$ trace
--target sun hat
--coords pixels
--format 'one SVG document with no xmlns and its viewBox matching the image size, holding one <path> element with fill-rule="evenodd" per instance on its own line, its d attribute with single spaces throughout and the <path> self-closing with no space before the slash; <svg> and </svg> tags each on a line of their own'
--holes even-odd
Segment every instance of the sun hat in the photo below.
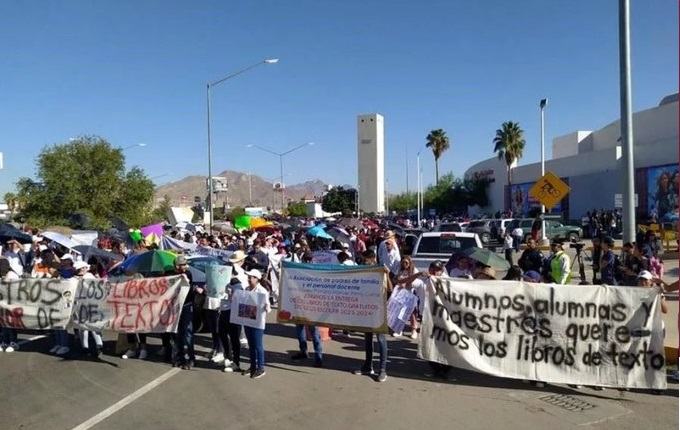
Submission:
<svg viewBox="0 0 680 430">
<path fill-rule="evenodd" d="M 479 270 L 479 273 L 484 274 L 494 279 L 496 278 L 496 273 L 495 269 L 489 266 L 485 266 Z"/>
<path fill-rule="evenodd" d="M 178 255 L 175 260 L 174 262 L 175 266 L 184 265 L 188 264 L 187 263 L 187 260 L 185 256 L 183 255 Z"/>
<path fill-rule="evenodd" d="M 231 263 L 237 263 L 244 260 L 247 256 L 244 251 L 240 250 L 236 250 L 231 256 L 228 261 Z"/>
</svg>

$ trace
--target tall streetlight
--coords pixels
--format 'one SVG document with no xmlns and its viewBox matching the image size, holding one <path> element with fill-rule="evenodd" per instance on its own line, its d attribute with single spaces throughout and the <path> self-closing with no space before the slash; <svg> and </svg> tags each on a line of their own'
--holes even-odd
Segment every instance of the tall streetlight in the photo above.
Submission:
<svg viewBox="0 0 680 430">
<path fill-rule="evenodd" d="M 622 144 L 623 172 L 622 212 L 623 234 L 623 243 L 635 241 L 635 220 L 634 167 L 633 134 L 633 123 L 631 93 L 631 69 L 630 46 L 630 0 L 619 0 L 619 51 L 620 73 L 620 110 L 621 114 L 620 123 Z"/>
<path fill-rule="evenodd" d="M 207 83 L 207 126 L 208 148 L 208 192 L 209 226 L 209 231 L 212 231 L 213 223 L 213 192 L 212 169 L 212 151 L 211 128 L 211 88 L 223 82 L 235 77 L 261 65 L 266 64 L 274 64 L 278 62 L 278 59 L 274 58 L 265 59 L 243 69 L 228 75 L 216 81 Z"/>
<path fill-rule="evenodd" d="M 545 132 L 544 121 L 545 123 L 544 112 L 545 108 L 549 99 L 545 98 L 540 100 L 539 106 L 540 108 L 540 128 L 541 150 L 541 178 L 545 175 Z M 541 204 L 542 225 L 541 228 L 541 245 L 545 245 L 547 242 L 545 227 L 545 205 Z"/>
<path fill-rule="evenodd" d="M 314 145 L 314 142 L 309 142 L 297 146 L 287 151 L 280 153 L 271 150 L 263 147 L 256 144 L 250 144 L 246 146 L 251 147 L 259 149 L 263 151 L 279 157 L 280 165 L 280 180 L 281 204 L 281 208 L 282 214 L 284 209 L 284 189 L 285 189 L 283 181 L 283 158 L 287 155 L 291 153 L 304 147 L 310 146 Z"/>
<path fill-rule="evenodd" d="M 417 220 L 418 228 L 420 228 L 421 222 L 421 184 L 420 161 L 420 150 L 417 154 L 417 194 Z"/>
</svg>

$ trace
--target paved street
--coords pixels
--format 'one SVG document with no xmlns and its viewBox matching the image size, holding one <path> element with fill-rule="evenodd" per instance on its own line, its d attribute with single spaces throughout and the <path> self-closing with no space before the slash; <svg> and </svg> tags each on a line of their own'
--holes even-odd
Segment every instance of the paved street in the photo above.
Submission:
<svg viewBox="0 0 680 430">
<path fill-rule="evenodd" d="M 416 358 L 416 343 L 409 339 L 389 339 L 389 379 L 383 384 L 368 377 L 351 375 L 350 371 L 361 364 L 363 339 L 352 337 L 325 342 L 325 369 L 313 368 L 310 362 L 296 363 L 287 359 L 296 347 L 293 328 L 272 323 L 267 328 L 265 344 L 268 365 L 266 377 L 256 380 L 234 374 L 225 374 L 201 358 L 195 370 L 178 370 L 159 362 L 122 359 L 108 354 L 100 361 L 59 359 L 45 353 L 52 345 L 50 338 L 41 338 L 23 344 L 20 352 L 0 355 L 0 380 L 7 389 L 0 410 L 3 429 L 79 429 L 206 429 L 220 427 L 231 429 L 299 428 L 350 429 L 451 428 L 480 429 L 501 428 L 572 429 L 577 425 L 587 429 L 678 429 L 678 385 L 672 383 L 662 396 L 639 391 L 621 392 L 616 390 L 596 391 L 586 388 L 574 390 L 564 386 L 549 386 L 539 389 L 519 381 L 495 378 L 461 371 L 458 381 L 451 383 L 430 380 L 422 376 L 426 366 Z M 587 401 L 593 408 L 580 412 L 572 412 L 547 401 Z M 200 351 L 207 352 L 208 338 L 202 334 L 198 341 Z M 105 345 L 110 352 L 114 348 L 113 335 Z"/>
<path fill-rule="evenodd" d="M 194 370 L 179 370 L 157 361 L 124 360 L 113 354 L 115 334 L 107 333 L 106 354 L 102 360 L 63 360 L 47 354 L 53 343 L 38 333 L 22 335 L 22 351 L 0 355 L 0 381 L 7 389 L 0 410 L 3 430 L 61 430 L 178 429 L 195 428 L 262 429 L 273 427 L 284 429 L 322 428 L 327 429 L 441 429 L 454 427 L 468 429 L 572 429 L 578 426 L 585 429 L 678 429 L 678 385 L 673 382 L 662 396 L 640 391 L 620 392 L 616 390 L 595 391 L 588 388 L 577 390 L 564 386 L 535 387 L 516 380 L 502 379 L 469 372 L 460 372 L 458 381 L 450 383 L 427 379 L 423 375 L 425 364 L 416 358 L 416 342 L 409 339 L 389 339 L 388 379 L 384 384 L 349 372 L 362 364 L 363 337 L 341 338 L 324 342 L 324 369 L 313 368 L 312 362 L 296 363 L 287 358 L 296 350 L 293 327 L 276 324 L 272 313 L 265 338 L 267 375 L 258 381 L 234 374 L 226 374 L 201 357 Z M 671 312 L 665 316 L 668 344 L 677 346 L 678 295 L 670 295 Z M 578 401 L 586 402 L 593 406 L 578 413 L 557 405 Z M 667 281 L 677 275 L 678 261 L 666 260 Z M 202 355 L 209 350 L 209 336 L 202 333 L 196 341 Z M 149 342 L 157 348 L 161 339 L 154 338 Z"/>
</svg>

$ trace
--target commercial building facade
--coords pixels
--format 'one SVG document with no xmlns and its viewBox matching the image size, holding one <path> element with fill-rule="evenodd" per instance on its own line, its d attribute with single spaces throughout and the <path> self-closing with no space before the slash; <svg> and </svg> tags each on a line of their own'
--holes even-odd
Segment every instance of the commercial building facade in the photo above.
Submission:
<svg viewBox="0 0 680 430">
<path fill-rule="evenodd" d="M 598 131 L 578 131 L 552 139 L 552 158 L 545 161 L 545 170 L 554 173 L 570 186 L 571 192 L 551 212 L 562 214 L 565 219 L 578 219 L 588 211 L 621 207 L 624 178 L 620 137 L 620 121 L 616 120 Z M 679 158 L 678 107 L 678 92 L 663 98 L 658 106 L 634 113 L 633 117 L 636 212 L 638 219 L 645 218 L 654 213 L 663 221 L 676 221 L 678 217 L 678 162 Z M 531 209 L 540 205 L 534 198 L 528 195 L 528 191 L 540 177 L 540 162 L 516 167 L 512 169 L 512 183 L 509 194 L 507 188 L 507 171 L 505 163 L 494 157 L 475 164 L 466 171 L 466 177 L 487 177 L 491 182 L 488 189 L 490 204 L 488 208 L 470 207 L 470 214 L 512 209 L 515 216 L 526 216 Z"/>
</svg>

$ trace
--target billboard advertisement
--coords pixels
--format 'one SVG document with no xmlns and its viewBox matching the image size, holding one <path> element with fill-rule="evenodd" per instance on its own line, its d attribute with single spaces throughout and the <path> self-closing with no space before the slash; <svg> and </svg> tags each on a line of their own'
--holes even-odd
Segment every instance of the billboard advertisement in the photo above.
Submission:
<svg viewBox="0 0 680 430">
<path fill-rule="evenodd" d="M 647 205 L 648 213 L 662 222 L 672 222 L 678 220 L 678 195 L 679 191 L 678 184 L 678 164 L 673 164 L 669 165 L 653 167 L 647 169 Z"/>
<path fill-rule="evenodd" d="M 535 184 L 532 182 L 530 183 L 516 184 L 512 184 L 511 189 L 511 207 L 514 217 L 529 217 L 529 211 L 533 208 L 540 208 L 540 202 L 529 194 L 529 189 Z M 555 214 L 562 214 L 562 202 L 558 202 L 551 210 L 546 209 L 546 213 Z"/>
</svg>

